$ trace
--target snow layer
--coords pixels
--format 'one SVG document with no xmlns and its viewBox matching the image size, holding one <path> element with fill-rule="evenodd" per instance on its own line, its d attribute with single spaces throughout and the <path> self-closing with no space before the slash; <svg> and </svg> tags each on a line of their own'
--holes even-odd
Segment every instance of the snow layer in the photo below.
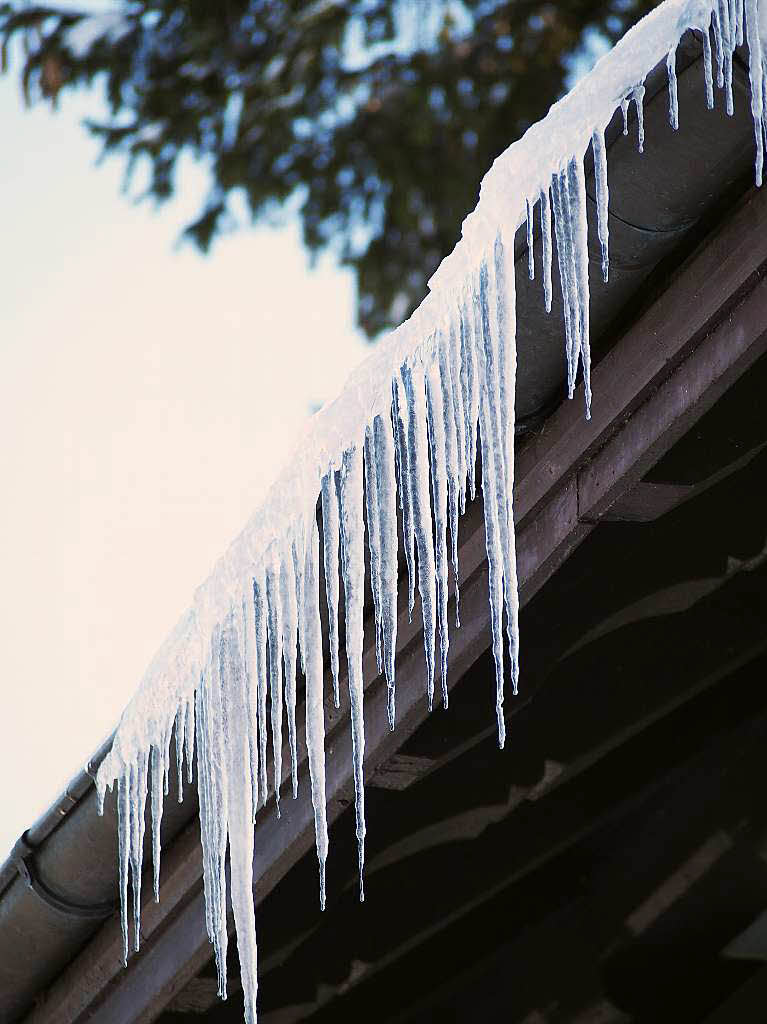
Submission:
<svg viewBox="0 0 767 1024">
<path fill-rule="evenodd" d="M 604 132 L 616 109 L 637 105 L 640 151 L 643 144 L 643 82 L 651 69 L 665 62 L 668 69 L 671 125 L 678 127 L 675 56 L 680 37 L 689 28 L 703 33 L 705 102 L 712 106 L 715 84 L 725 92 L 725 109 L 732 111 L 732 50 L 745 39 L 749 51 L 758 184 L 763 173 L 767 76 L 759 32 L 767 38 L 767 0 L 666 0 L 628 34 L 548 115 L 498 158 L 482 183 L 479 204 L 463 224 L 462 239 L 431 280 L 430 293 L 410 319 L 390 335 L 352 375 L 341 395 L 311 420 L 294 454 L 263 503 L 196 593 L 192 605 L 158 652 L 121 720 L 113 746 L 96 777 L 100 808 L 107 788 L 117 785 L 121 905 L 125 959 L 138 944 L 146 802 L 150 800 L 155 896 L 160 892 L 160 824 L 170 765 L 170 735 L 176 730 L 176 770 L 181 784 L 185 758 L 190 782 L 196 744 L 207 929 L 218 963 L 220 995 L 226 996 L 227 862 L 248 1023 L 256 1020 L 256 934 L 252 887 L 256 813 L 273 794 L 278 816 L 284 758 L 290 757 L 292 794 L 297 795 L 304 755 L 296 717 L 303 679 L 307 753 L 320 873 L 320 905 L 325 906 L 325 865 L 328 847 L 324 745 L 326 700 L 341 704 L 340 682 L 348 683 L 361 898 L 365 846 L 363 622 L 366 531 L 378 670 L 386 679 L 390 725 L 394 729 L 397 614 L 398 505 L 408 571 L 407 602 L 412 615 L 417 582 L 423 627 L 426 699 L 431 708 L 437 663 L 444 706 L 448 703 L 449 601 L 453 597 L 458 624 L 458 521 L 474 493 L 480 450 L 499 743 L 505 740 L 504 695 L 507 674 L 516 693 L 519 668 L 518 603 L 513 507 L 516 328 L 514 237 L 522 223 L 532 239 L 538 203 L 542 243 L 542 301 L 551 310 L 554 240 L 562 285 L 568 394 L 573 397 L 579 366 L 590 416 L 589 290 L 584 155 L 592 145 L 603 278 L 609 273 L 608 166 Z M 323 666 L 321 611 L 322 591 L 328 613 L 330 666 Z M 340 659 L 341 565 L 345 659 Z M 272 772 L 267 773 L 267 731 L 271 730 Z M 322 557 L 316 515 L 322 507 Z M 283 719 L 286 715 L 288 747 L 283 754 Z M 531 249 L 526 272 L 536 275 Z"/>
</svg>

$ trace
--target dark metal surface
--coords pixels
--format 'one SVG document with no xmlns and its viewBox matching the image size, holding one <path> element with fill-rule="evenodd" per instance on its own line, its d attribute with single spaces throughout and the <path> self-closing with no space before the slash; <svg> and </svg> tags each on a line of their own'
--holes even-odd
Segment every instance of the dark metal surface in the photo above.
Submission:
<svg viewBox="0 0 767 1024">
<path fill-rule="evenodd" d="M 15 865 L 20 876 L 30 890 L 32 890 L 45 906 L 66 916 L 80 920 L 102 920 L 112 914 L 119 907 L 119 902 L 113 900 L 101 903 L 79 903 L 71 899 L 66 894 L 54 892 L 40 876 L 35 863 L 35 848 L 29 844 L 28 832 L 25 832 L 17 841 L 11 852 L 11 859 Z"/>
</svg>

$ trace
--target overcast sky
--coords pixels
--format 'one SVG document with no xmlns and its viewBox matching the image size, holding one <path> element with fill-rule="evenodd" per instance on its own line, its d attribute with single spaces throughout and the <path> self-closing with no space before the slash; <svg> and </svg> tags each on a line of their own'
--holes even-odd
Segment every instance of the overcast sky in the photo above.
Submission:
<svg viewBox="0 0 767 1024">
<path fill-rule="evenodd" d="M 42 106 L 23 111 L 15 78 L 0 78 L 0 121 L 5 129 L 0 168 L 0 362 L 0 480 L 0 633 L 3 655 L 0 726 L 0 858 L 46 808 L 112 729 L 155 650 L 191 600 L 193 591 L 245 521 L 284 457 L 311 405 L 332 397 L 367 348 L 353 330 L 353 279 L 327 261 L 311 272 L 295 226 L 244 230 L 219 242 L 207 259 L 188 246 L 174 248 L 180 229 L 196 213 L 205 178 L 193 165 L 184 169 L 180 200 L 158 214 L 149 204 L 137 207 L 120 194 L 122 167 L 119 159 L 94 167 L 97 148 L 80 126 L 80 118 L 99 109 L 95 99 L 65 97 L 57 115 Z"/>
</svg>

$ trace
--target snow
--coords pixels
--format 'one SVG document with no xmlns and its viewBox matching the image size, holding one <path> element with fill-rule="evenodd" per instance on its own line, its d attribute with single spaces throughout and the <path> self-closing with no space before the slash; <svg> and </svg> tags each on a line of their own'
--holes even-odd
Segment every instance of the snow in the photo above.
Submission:
<svg viewBox="0 0 767 1024">
<path fill-rule="evenodd" d="M 137 949 L 145 806 L 150 795 L 155 894 L 160 895 L 160 823 L 170 764 L 170 739 L 175 727 L 177 773 L 182 780 L 184 756 L 189 780 L 196 741 L 207 929 L 217 959 L 220 995 L 226 996 L 227 909 L 226 852 L 248 1023 L 255 1020 L 257 953 L 252 885 L 256 811 L 268 803 L 267 732 L 271 730 L 272 788 L 279 817 L 285 715 L 294 798 L 300 783 L 300 750 L 296 719 L 301 683 L 305 679 L 306 744 L 323 908 L 328 847 L 325 765 L 325 671 L 322 648 L 320 564 L 324 568 L 332 697 L 339 708 L 343 665 L 340 655 L 339 612 L 343 581 L 345 677 L 348 685 L 361 900 L 365 853 L 363 624 L 366 527 L 378 673 L 387 681 L 389 726 L 395 725 L 398 525 L 400 521 L 408 574 L 407 605 L 412 617 L 417 583 L 423 629 L 426 701 L 432 709 L 437 641 L 443 706 L 448 706 L 449 598 L 458 606 L 458 519 L 476 490 L 477 444 L 480 451 L 499 746 L 504 746 L 506 674 L 516 694 L 519 675 L 519 607 L 513 508 L 516 360 L 515 233 L 526 224 L 529 278 L 534 278 L 533 240 L 536 204 L 541 210 L 543 303 L 551 311 L 554 238 L 562 288 L 568 396 L 574 397 L 580 367 L 587 418 L 590 414 L 589 272 L 584 157 L 592 146 L 603 276 L 609 278 L 608 171 L 604 132 L 615 111 L 636 104 L 640 153 L 644 143 L 644 81 L 650 70 L 665 60 L 669 77 L 670 122 L 678 127 L 675 51 L 685 30 L 703 33 L 705 102 L 713 106 L 714 76 L 732 112 L 732 50 L 741 37 L 749 45 L 757 182 L 762 181 L 765 126 L 764 0 L 666 0 L 628 34 L 545 118 L 498 158 L 482 183 L 479 203 L 463 224 L 462 239 L 431 280 L 430 293 L 412 317 L 380 344 L 350 378 L 341 396 L 318 412 L 266 499 L 216 566 L 155 658 L 122 718 L 112 750 L 97 773 L 98 800 L 117 783 L 122 931 L 126 962 L 130 946 L 129 904 Z M 322 563 L 316 514 L 322 508 Z"/>
</svg>

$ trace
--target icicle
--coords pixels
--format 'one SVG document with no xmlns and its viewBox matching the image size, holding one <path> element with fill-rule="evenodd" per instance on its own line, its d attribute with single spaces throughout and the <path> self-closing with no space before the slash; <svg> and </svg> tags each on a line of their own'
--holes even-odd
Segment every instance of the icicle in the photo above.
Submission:
<svg viewBox="0 0 767 1024">
<path fill-rule="evenodd" d="M 200 800 L 200 821 L 203 856 L 203 872 L 206 897 L 206 927 L 208 936 L 214 948 L 217 967 L 219 996 L 226 988 L 225 962 L 227 942 L 226 921 L 226 898 L 224 888 L 223 855 L 226 843 L 226 814 L 225 795 L 222 790 L 220 739 L 220 728 L 213 691 L 216 684 L 220 651 L 220 632 L 215 628 L 208 660 L 201 678 L 196 715 L 198 759 L 198 785 Z"/>
<path fill-rule="evenodd" d="M 721 36 L 724 59 L 724 79 L 726 102 L 726 111 L 729 116 L 733 115 L 734 109 L 732 72 L 733 74 L 733 62 L 734 40 L 730 16 L 730 7 L 729 0 L 719 0 L 719 14 L 721 29 Z"/>
<path fill-rule="evenodd" d="M 461 311 L 461 368 L 460 372 L 464 403 L 466 434 L 466 455 L 469 495 L 473 501 L 476 494 L 476 476 L 477 434 L 479 414 L 479 376 L 476 364 L 476 341 L 474 335 L 475 329 L 471 294 L 464 295 Z"/>
<path fill-rule="evenodd" d="M 271 726 L 273 753 L 273 768 L 274 788 L 277 814 L 280 818 L 280 790 L 282 774 L 282 660 L 283 615 L 280 596 L 279 567 L 273 563 L 268 568 L 266 574 L 266 586 L 268 617 L 268 670 L 271 704 Z"/>
<path fill-rule="evenodd" d="M 408 443 L 408 411 L 399 376 L 395 376 L 392 385 L 392 412 L 395 436 L 395 448 L 403 534 L 408 577 L 408 613 L 411 622 L 414 604 L 415 584 L 415 538 L 412 507 L 412 476 Z"/>
<path fill-rule="evenodd" d="M 552 194 L 558 258 L 563 298 L 565 329 L 568 397 L 573 398 L 580 351 L 578 295 L 574 248 L 572 215 L 569 192 L 568 171 L 564 170 L 552 176 Z"/>
<path fill-rule="evenodd" d="M 716 54 L 717 66 L 717 84 L 720 89 L 724 87 L 725 77 L 724 73 L 725 59 L 725 49 L 723 43 L 723 36 L 718 3 L 715 2 L 712 9 L 712 24 Z"/>
<path fill-rule="evenodd" d="M 194 769 L 193 765 L 194 753 L 195 727 L 195 698 L 194 695 L 187 700 L 186 709 L 185 744 L 185 753 L 187 768 L 187 782 L 191 785 L 193 781 L 193 775 Z"/>
<path fill-rule="evenodd" d="M 292 552 L 283 552 L 280 575 L 283 641 L 284 687 L 287 716 L 293 798 L 297 799 L 298 787 L 296 719 L 296 658 L 298 625 L 297 592 Z"/>
<path fill-rule="evenodd" d="M 214 936 L 214 917 L 216 893 L 212 866 L 214 845 L 212 823 L 212 813 L 213 799 L 209 765 L 207 757 L 207 740 L 206 729 L 208 701 L 208 687 L 206 683 L 208 671 L 207 667 L 201 674 L 200 685 L 196 692 L 196 743 L 198 754 L 198 791 L 200 807 L 200 824 L 206 913 L 206 931 L 212 943 Z"/>
<path fill-rule="evenodd" d="M 322 480 L 323 553 L 329 626 L 329 644 L 335 708 L 340 707 L 339 680 L 339 648 L 338 625 L 339 590 L 339 518 L 338 501 L 335 474 L 330 468 Z"/>
<path fill-rule="evenodd" d="M 482 460 L 482 485 L 487 556 L 488 560 L 490 610 L 493 654 L 496 678 L 496 704 L 500 747 L 505 743 L 505 723 L 502 711 L 504 683 L 503 647 L 503 558 L 498 517 L 498 497 L 497 493 L 499 456 L 498 446 L 491 418 L 491 404 L 493 400 L 493 386 L 486 383 L 492 378 L 493 369 L 487 366 L 486 345 L 478 338 L 477 343 L 478 363 L 483 382 L 480 392 L 479 432 Z M 473 303 L 477 317 L 481 320 L 483 301 L 481 284 L 473 289 Z M 486 282 L 487 268 L 484 263 L 479 280 Z"/>
<path fill-rule="evenodd" d="M 533 206 L 527 197 L 526 202 L 527 243 L 528 255 L 528 272 L 530 280 L 534 280 L 535 274 L 534 248 L 533 225 Z"/>
<path fill-rule="evenodd" d="M 669 89 L 669 122 L 674 131 L 678 130 L 679 125 L 678 116 L 678 90 L 676 70 L 676 49 L 674 48 L 669 53 L 667 59 L 667 65 Z"/>
<path fill-rule="evenodd" d="M 259 571 L 253 582 L 253 589 L 257 686 L 256 691 L 259 753 L 259 791 L 261 805 L 265 805 L 268 797 L 267 763 L 267 602 L 265 578 L 263 572 Z"/>
<path fill-rule="evenodd" d="M 460 334 L 460 310 L 454 306 L 448 333 L 447 373 L 450 380 L 450 389 L 455 426 L 457 469 L 457 489 L 459 510 L 462 515 L 465 509 L 467 474 L 466 425 L 466 415 L 464 405 L 464 391 L 461 379 L 462 372 Z M 456 570 L 456 614 L 458 614 L 457 573 Z M 457 530 L 454 542 L 457 546 Z"/>
<path fill-rule="evenodd" d="M 258 677 L 257 650 L 255 641 L 253 585 L 251 580 L 250 586 L 245 587 L 239 605 L 239 615 L 235 623 L 238 634 L 237 643 L 243 655 L 245 710 L 247 718 L 247 739 L 251 788 L 252 823 L 255 824 L 257 809 L 259 805 L 259 758 L 257 712 L 257 681 Z"/>
<path fill-rule="evenodd" d="M 448 626 L 448 560 L 447 543 L 448 481 L 446 461 L 446 450 L 445 411 L 438 362 L 432 362 L 426 373 L 427 397 L 427 410 L 435 534 L 435 557 L 437 613 L 440 653 L 440 674 L 444 709 L 448 707 L 447 662 L 449 645 Z"/>
<path fill-rule="evenodd" d="M 588 271 L 588 236 L 585 177 L 583 159 L 573 158 L 570 162 L 568 170 L 572 225 L 571 235 L 572 241 L 577 294 L 577 304 L 579 320 L 578 333 L 585 394 L 586 420 L 591 418 L 590 349 L 590 301 Z"/>
<path fill-rule="evenodd" d="M 640 154 L 644 152 L 645 131 L 644 126 L 644 101 L 646 89 L 644 85 L 639 85 L 633 91 L 632 96 L 635 106 L 637 114 L 638 138 L 638 150 Z"/>
<path fill-rule="evenodd" d="M 406 362 L 401 369 L 407 404 L 408 425 L 407 448 L 411 479 L 412 514 L 418 559 L 418 587 L 421 600 L 424 632 L 424 645 L 427 669 L 427 693 L 429 709 L 433 707 L 436 584 L 432 521 L 429 488 L 429 454 L 424 374 L 420 367 L 412 368 Z"/>
<path fill-rule="evenodd" d="M 621 107 L 623 118 L 623 135 L 627 137 L 629 133 L 628 126 L 628 118 L 630 101 L 628 97 L 624 97 L 621 101 Z"/>
<path fill-rule="evenodd" d="M 448 491 L 448 515 L 450 531 L 450 543 L 455 589 L 456 625 L 460 627 L 459 602 L 458 523 L 460 499 L 459 437 L 463 436 L 458 424 L 458 412 L 456 408 L 457 395 L 460 389 L 454 387 L 451 375 L 451 359 L 452 343 L 450 334 L 442 337 L 438 350 L 439 375 L 444 415 L 445 448 Z"/>
<path fill-rule="evenodd" d="M 755 179 L 757 187 L 762 186 L 764 159 L 764 146 L 767 133 L 764 122 L 765 110 L 764 96 L 765 86 L 764 66 L 760 34 L 758 0 L 745 0 L 745 14 L 746 30 L 749 52 L 749 73 L 751 92 L 751 110 L 754 123 L 756 147 L 755 170 Z"/>
<path fill-rule="evenodd" d="M 341 475 L 341 517 L 342 565 L 345 596 L 346 622 L 346 646 L 351 717 L 353 765 L 355 794 L 356 830 L 360 884 L 360 901 L 364 901 L 364 874 L 365 815 L 363 770 L 365 745 L 363 708 L 364 686 L 362 661 L 363 653 L 364 547 L 362 454 L 358 447 L 344 453 Z"/>
<path fill-rule="evenodd" d="M 518 693 L 519 661 L 519 608 L 513 494 L 515 470 L 515 456 L 514 445 L 517 360 L 516 347 L 516 290 L 514 261 L 511 252 L 508 258 L 499 232 L 495 242 L 493 257 L 495 304 L 491 309 L 490 323 L 492 331 L 497 332 L 497 349 L 500 368 L 499 395 L 501 414 L 502 443 L 505 473 L 505 485 L 498 515 L 506 514 L 506 530 L 501 532 L 504 549 L 504 598 L 506 609 L 506 623 L 513 694 Z"/>
<path fill-rule="evenodd" d="M 714 93 L 713 70 L 712 53 L 710 37 L 708 29 L 703 29 L 702 33 L 704 57 L 704 75 L 706 95 L 706 103 L 708 109 L 713 109 L 714 105 Z"/>
<path fill-rule="evenodd" d="M 550 313 L 552 306 L 552 235 L 551 206 L 548 188 L 541 193 L 541 220 L 543 259 L 544 282 L 544 296 L 546 313 Z"/>
<path fill-rule="evenodd" d="M 735 0 L 736 23 L 735 36 L 737 46 L 742 46 L 744 42 L 744 0 Z"/>
<path fill-rule="evenodd" d="M 246 1024 L 255 1024 L 257 985 L 257 947 L 253 893 L 253 867 L 254 845 L 251 763 L 249 736 L 248 696 L 245 677 L 243 672 L 244 654 L 238 642 L 237 631 L 231 617 L 222 635 L 221 652 L 221 685 L 222 723 L 226 731 L 223 746 L 225 773 L 224 785 L 228 810 L 228 826 L 231 900 L 237 938 L 237 946 L 243 992 Z M 226 961 L 221 965 L 225 975 Z M 241 615 L 241 606 L 234 614 Z"/>
<path fill-rule="evenodd" d="M 592 146 L 594 157 L 595 183 L 596 190 L 598 229 L 598 234 L 601 246 L 603 279 L 606 284 L 609 278 L 609 223 L 608 219 L 609 193 L 607 171 L 607 158 L 604 135 L 599 129 L 592 134 Z"/>
<path fill-rule="evenodd" d="M 153 883 L 153 890 L 155 902 L 160 902 L 159 890 L 161 847 L 160 829 L 163 810 L 163 787 L 162 782 L 164 770 L 162 762 L 162 750 L 153 744 L 151 751 L 151 815 L 152 837 Z"/>
<path fill-rule="evenodd" d="M 370 578 L 374 607 L 375 635 L 377 672 L 382 673 L 381 602 L 380 557 L 380 521 L 378 499 L 378 485 L 376 464 L 372 449 L 373 441 L 371 428 L 367 427 L 365 432 L 364 451 L 365 497 L 369 554 L 370 558 Z"/>
<path fill-rule="evenodd" d="M 316 848 L 319 865 L 320 905 L 324 911 L 326 902 L 325 881 L 325 866 L 328 848 L 328 838 L 326 813 L 325 757 L 324 746 L 325 726 L 324 722 L 322 638 L 319 599 L 319 533 L 314 522 L 306 552 L 303 620 L 305 625 L 306 723 L 306 739 L 311 785 L 311 794 L 314 813 Z"/>
<path fill-rule="evenodd" d="M 397 624 L 397 556 L 398 548 L 395 449 L 390 416 L 376 416 L 374 420 L 374 450 L 377 469 L 378 499 L 380 527 L 380 588 L 383 662 L 387 685 L 387 707 L 390 730 L 394 728 L 395 712 L 395 667 Z"/>
<path fill-rule="evenodd" d="M 298 639 L 301 673 L 305 675 L 304 651 L 305 647 L 303 616 L 303 596 L 305 561 L 305 556 L 307 540 L 304 534 L 304 529 L 300 528 L 293 540 L 291 546 L 295 583 L 295 589 L 297 606 Z"/>
<path fill-rule="evenodd" d="M 143 851 L 145 832 L 145 812 L 148 784 L 148 754 L 139 755 L 133 767 L 131 791 L 131 845 L 130 856 L 133 910 L 134 936 L 134 950 L 138 953 L 140 946 L 141 883 L 143 860 Z"/>
<path fill-rule="evenodd" d="M 228 784 L 229 777 L 227 747 L 230 723 L 226 721 L 225 703 L 222 692 L 222 674 L 224 655 L 222 631 L 218 626 L 214 629 L 210 670 L 207 682 L 209 701 L 206 723 L 207 760 L 211 775 L 211 799 L 210 811 L 213 827 L 212 871 L 215 896 L 213 922 L 213 942 L 218 972 L 219 994 L 222 999 L 226 999 L 227 989 L 226 954 L 228 943 L 226 904 L 226 858 L 228 825 L 230 820 L 229 791 Z M 253 828 L 250 821 L 248 827 Z"/>
<path fill-rule="evenodd" d="M 128 893 L 130 850 L 130 790 L 131 768 L 129 764 L 124 772 L 118 777 L 117 784 L 119 876 L 120 899 L 120 914 L 123 945 L 123 964 L 127 966 L 129 951 L 128 907 Z"/>
<path fill-rule="evenodd" d="M 183 780 L 184 735 L 186 720 L 186 703 L 180 703 L 175 718 L 175 741 L 178 795 L 177 796 L 178 803 L 183 803 Z"/>
</svg>

